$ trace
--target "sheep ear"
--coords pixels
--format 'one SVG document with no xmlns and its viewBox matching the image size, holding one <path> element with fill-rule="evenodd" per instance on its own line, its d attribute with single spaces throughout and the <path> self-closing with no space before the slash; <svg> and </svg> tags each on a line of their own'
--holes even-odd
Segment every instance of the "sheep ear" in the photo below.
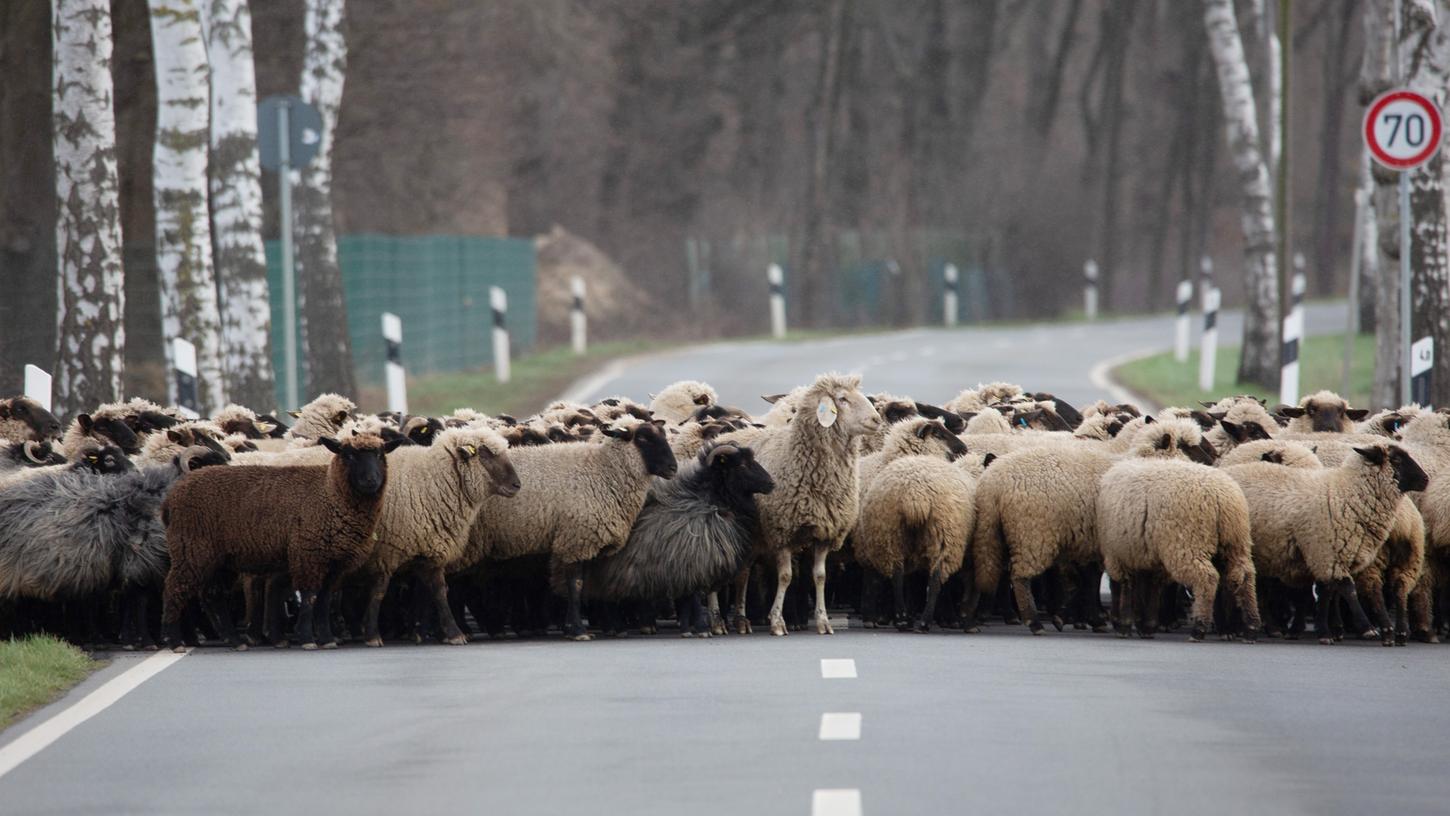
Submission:
<svg viewBox="0 0 1450 816">
<path fill-rule="evenodd" d="M 1144 417 L 1143 417 L 1145 425 L 1150 424 L 1155 424 L 1156 422 L 1153 416 L 1149 415 Z"/>
<path fill-rule="evenodd" d="M 1166 450 L 1172 446 L 1172 439 L 1170 434 L 1164 433 L 1159 438 L 1155 444 L 1155 449 L 1160 450 Z"/>
<path fill-rule="evenodd" d="M 255 426 L 258 432 L 265 435 L 274 430 L 277 426 L 274 424 L 266 422 L 256 422 Z"/>
<path fill-rule="evenodd" d="M 1227 412 L 1219 411 L 1217 412 L 1206 412 L 1206 415 L 1218 422 L 1222 422 L 1227 416 Z"/>
<path fill-rule="evenodd" d="M 166 432 L 167 438 L 174 443 L 185 444 L 185 437 L 183 432 L 173 429 L 168 429 Z"/>
<path fill-rule="evenodd" d="M 301 411 L 293 410 L 286 413 L 293 418 L 301 418 Z"/>
<path fill-rule="evenodd" d="M 998 457 L 995 453 L 988 453 L 984 456 L 983 463 L 983 468 L 985 469 L 991 465 Z"/>
<path fill-rule="evenodd" d="M 1235 423 L 1226 420 L 1219 423 L 1228 436 L 1237 442 L 1241 443 L 1245 441 L 1246 435 L 1245 428 Z"/>
<path fill-rule="evenodd" d="M 915 436 L 919 439 L 924 439 L 931 434 L 934 423 L 930 422 L 926 422 L 918 427 L 915 432 Z"/>
<path fill-rule="evenodd" d="M 779 394 L 769 395 L 762 395 L 761 398 L 768 403 L 774 404 L 787 395 L 784 393 Z"/>
<path fill-rule="evenodd" d="M 406 437 L 398 437 L 400 438 L 391 439 L 385 442 L 382 447 L 382 450 L 385 455 L 392 452 L 399 447 L 405 444 L 409 441 Z"/>
<path fill-rule="evenodd" d="M 1384 448 L 1378 447 L 1356 447 L 1352 449 L 1371 464 L 1378 466 L 1384 465 L 1386 459 L 1386 453 Z"/>
<path fill-rule="evenodd" d="M 83 433 L 90 433 L 94 425 L 94 421 L 90 414 L 83 413 L 77 416 L 77 422 Z"/>
<path fill-rule="evenodd" d="M 693 401 L 694 405 L 705 406 L 711 404 L 709 395 L 702 394 L 695 397 Z"/>
<path fill-rule="evenodd" d="M 1125 425 L 1122 422 L 1115 420 L 1108 423 L 1106 427 L 1107 432 L 1110 437 L 1116 437 Z"/>
<path fill-rule="evenodd" d="M 1306 410 L 1303 408 L 1280 405 L 1275 409 L 1274 413 L 1291 418 L 1300 418 L 1306 415 Z"/>
<path fill-rule="evenodd" d="M 1369 414 L 1368 409 L 1349 409 L 1344 413 L 1351 421 L 1363 421 Z"/>
<path fill-rule="evenodd" d="M 601 428 L 600 432 L 609 437 L 617 439 L 630 439 L 630 431 L 610 426 Z"/>
<path fill-rule="evenodd" d="M 1199 403 L 1202 407 L 1209 408 L 1215 407 L 1216 403 L 1207 401 L 1200 401 Z"/>
<path fill-rule="evenodd" d="M 1199 424 L 1205 430 L 1213 428 L 1217 421 L 1209 415 L 1200 411 L 1192 411 L 1190 414 L 1191 418 Z"/>
<path fill-rule="evenodd" d="M 340 453 L 343 446 L 337 439 L 327 436 L 323 436 L 318 438 L 318 443 L 334 454 Z"/>
<path fill-rule="evenodd" d="M 1264 453 L 1261 457 L 1261 461 L 1277 464 L 1283 464 L 1283 455 L 1281 451 L 1270 451 Z"/>
<path fill-rule="evenodd" d="M 11 415 L 10 400 L 6 400 L 4 401 L 0 401 L 0 419 L 8 419 Z"/>
</svg>

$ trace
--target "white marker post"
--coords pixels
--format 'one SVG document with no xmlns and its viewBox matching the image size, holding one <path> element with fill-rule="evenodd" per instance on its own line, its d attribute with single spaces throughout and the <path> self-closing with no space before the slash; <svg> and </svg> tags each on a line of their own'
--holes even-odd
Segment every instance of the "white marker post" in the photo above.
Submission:
<svg viewBox="0 0 1450 816">
<path fill-rule="evenodd" d="M 1301 341 L 1304 329 L 1304 313 L 1303 302 L 1306 285 L 1305 275 L 1301 272 L 1296 272 L 1292 278 L 1291 289 L 1291 307 L 1282 324 L 1280 403 L 1287 405 L 1297 405 L 1299 400 L 1300 366 L 1299 362 Z M 1295 261 L 1302 259 L 1299 255 Z"/>
<path fill-rule="evenodd" d="M 769 265 L 767 274 L 770 293 L 770 312 L 772 336 L 777 339 L 783 339 L 786 333 L 786 319 L 783 271 L 779 265 L 773 263 Z"/>
<path fill-rule="evenodd" d="M 572 347 L 575 355 L 584 355 L 587 349 L 587 317 L 584 304 L 586 292 L 586 285 L 582 277 L 574 276 L 571 281 L 572 301 L 570 318 Z"/>
<path fill-rule="evenodd" d="M 1432 373 L 1434 361 L 1434 340 L 1432 336 L 1419 339 L 1411 346 L 1411 401 L 1426 406 L 1430 405 Z"/>
<path fill-rule="evenodd" d="M 1175 323 L 1175 361 L 1182 363 L 1188 361 L 1191 331 L 1190 318 L 1190 312 L 1193 289 L 1192 281 L 1185 280 L 1178 283 L 1176 292 L 1177 310 L 1177 317 Z"/>
<path fill-rule="evenodd" d="M 284 374 L 286 409 L 300 407 L 298 382 L 297 315 L 292 207 L 289 106 L 283 103 L 278 112 L 278 145 L 280 153 L 280 167 L 278 171 L 282 285 L 283 292 Z"/>
<path fill-rule="evenodd" d="M 493 321 L 493 330 L 492 334 L 494 365 L 498 382 L 507 384 L 510 380 L 510 358 L 509 337 L 506 327 L 507 300 L 504 290 L 494 285 L 490 290 L 490 299 Z"/>
<path fill-rule="evenodd" d="M 405 370 L 401 361 L 402 330 L 400 316 L 385 311 L 381 316 L 381 329 L 386 347 L 385 378 L 386 382 L 388 410 L 403 414 L 407 414 L 406 379 Z"/>
<path fill-rule="evenodd" d="M 943 306 L 944 312 L 944 323 L 948 328 L 955 327 L 958 322 L 958 287 L 959 273 L 955 264 L 947 263 L 943 269 L 944 281 Z"/>
<path fill-rule="evenodd" d="M 24 395 L 36 402 L 47 411 L 52 410 L 52 378 L 50 374 L 36 366 L 28 364 L 24 367 Z"/>
<path fill-rule="evenodd" d="M 1217 318 L 1221 300 L 1221 292 L 1217 287 L 1209 286 L 1202 293 L 1203 314 L 1203 329 L 1201 341 L 1201 353 L 1199 375 L 1199 389 L 1211 393 L 1214 388 L 1218 335 Z"/>
<path fill-rule="evenodd" d="M 1097 263 L 1090 259 L 1084 264 L 1084 310 L 1087 319 L 1091 321 L 1097 319 L 1098 305 L 1098 285 L 1099 269 Z"/>
<path fill-rule="evenodd" d="M 175 338 L 172 342 L 174 369 L 173 374 L 176 381 L 177 404 L 181 413 L 191 419 L 200 418 L 200 406 L 198 398 L 196 351 L 192 343 L 182 338 Z"/>
</svg>

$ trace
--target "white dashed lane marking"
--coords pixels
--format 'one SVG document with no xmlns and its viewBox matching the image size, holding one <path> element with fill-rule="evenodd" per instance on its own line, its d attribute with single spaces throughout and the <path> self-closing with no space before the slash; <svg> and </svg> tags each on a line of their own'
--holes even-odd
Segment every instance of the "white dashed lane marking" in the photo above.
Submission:
<svg viewBox="0 0 1450 816">
<path fill-rule="evenodd" d="M 822 714 L 819 729 L 819 739 L 823 741 L 851 741 L 860 740 L 862 716 L 859 712 L 828 712 Z"/>
<path fill-rule="evenodd" d="M 861 816 L 861 798 L 859 789 L 818 789 L 813 792 L 812 809 L 812 816 Z"/>
<path fill-rule="evenodd" d="M 821 659 L 821 676 L 826 679 L 853 679 L 858 676 L 854 659 Z"/>
</svg>

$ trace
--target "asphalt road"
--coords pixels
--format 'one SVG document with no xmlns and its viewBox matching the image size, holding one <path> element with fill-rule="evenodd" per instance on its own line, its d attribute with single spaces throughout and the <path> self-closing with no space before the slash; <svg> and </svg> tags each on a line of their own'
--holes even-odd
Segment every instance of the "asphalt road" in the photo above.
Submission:
<svg viewBox="0 0 1450 816">
<path fill-rule="evenodd" d="M 1144 641 L 1072 631 L 1033 638 L 1023 628 L 995 625 L 979 635 L 850 630 L 826 638 L 808 633 L 688 640 L 666 635 L 590 642 L 492 640 L 461 647 L 391 645 L 378 651 L 351 646 L 335 652 L 198 650 L 177 662 L 0 777 L 0 813 L 267 813 L 730 814 L 850 814 L 958 814 L 1007 805 L 1031 813 L 1439 813 L 1450 799 L 1450 711 L 1440 700 L 1450 681 L 1450 646 L 1381 647 L 1376 643 L 1188 643 L 1181 633 Z M 794 344 L 741 344 L 677 352 L 621 367 L 590 387 L 637 396 L 679 377 L 707 378 L 732 403 L 791 386 L 824 369 L 863 370 L 868 387 L 940 399 L 978 380 L 1013 378 L 1082 402 L 1100 396 L 1087 371 L 1106 358 L 1161 344 L 1171 335 L 1162 319 L 1052 328 L 915 332 Z M 0 760 L 9 744 L 144 659 L 118 654 L 114 663 L 63 700 L 0 734 Z M 854 660 L 855 678 L 823 679 L 822 659 Z M 1335 309 L 1313 308 L 1310 329 L 1335 327 Z"/>
</svg>

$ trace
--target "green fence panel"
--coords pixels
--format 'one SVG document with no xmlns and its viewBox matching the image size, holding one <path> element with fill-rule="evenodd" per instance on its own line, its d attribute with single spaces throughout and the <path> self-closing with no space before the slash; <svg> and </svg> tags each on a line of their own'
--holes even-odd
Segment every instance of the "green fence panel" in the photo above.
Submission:
<svg viewBox="0 0 1450 816">
<path fill-rule="evenodd" d="M 489 301 L 489 287 L 500 286 L 508 297 L 508 324 L 512 350 L 516 355 L 534 348 L 537 327 L 535 254 L 532 240 L 462 236 L 393 236 L 364 234 L 339 237 L 338 250 L 355 368 L 359 383 L 375 385 L 382 383 L 386 350 L 381 334 L 380 314 L 393 311 L 403 322 L 402 363 L 411 375 L 475 369 L 492 363 L 492 314 Z M 274 364 L 278 373 L 278 394 L 281 401 L 284 362 L 280 246 L 274 241 L 267 243 L 268 278 L 271 296 Z M 305 351 L 299 339 L 299 360 L 305 371 Z"/>
</svg>

